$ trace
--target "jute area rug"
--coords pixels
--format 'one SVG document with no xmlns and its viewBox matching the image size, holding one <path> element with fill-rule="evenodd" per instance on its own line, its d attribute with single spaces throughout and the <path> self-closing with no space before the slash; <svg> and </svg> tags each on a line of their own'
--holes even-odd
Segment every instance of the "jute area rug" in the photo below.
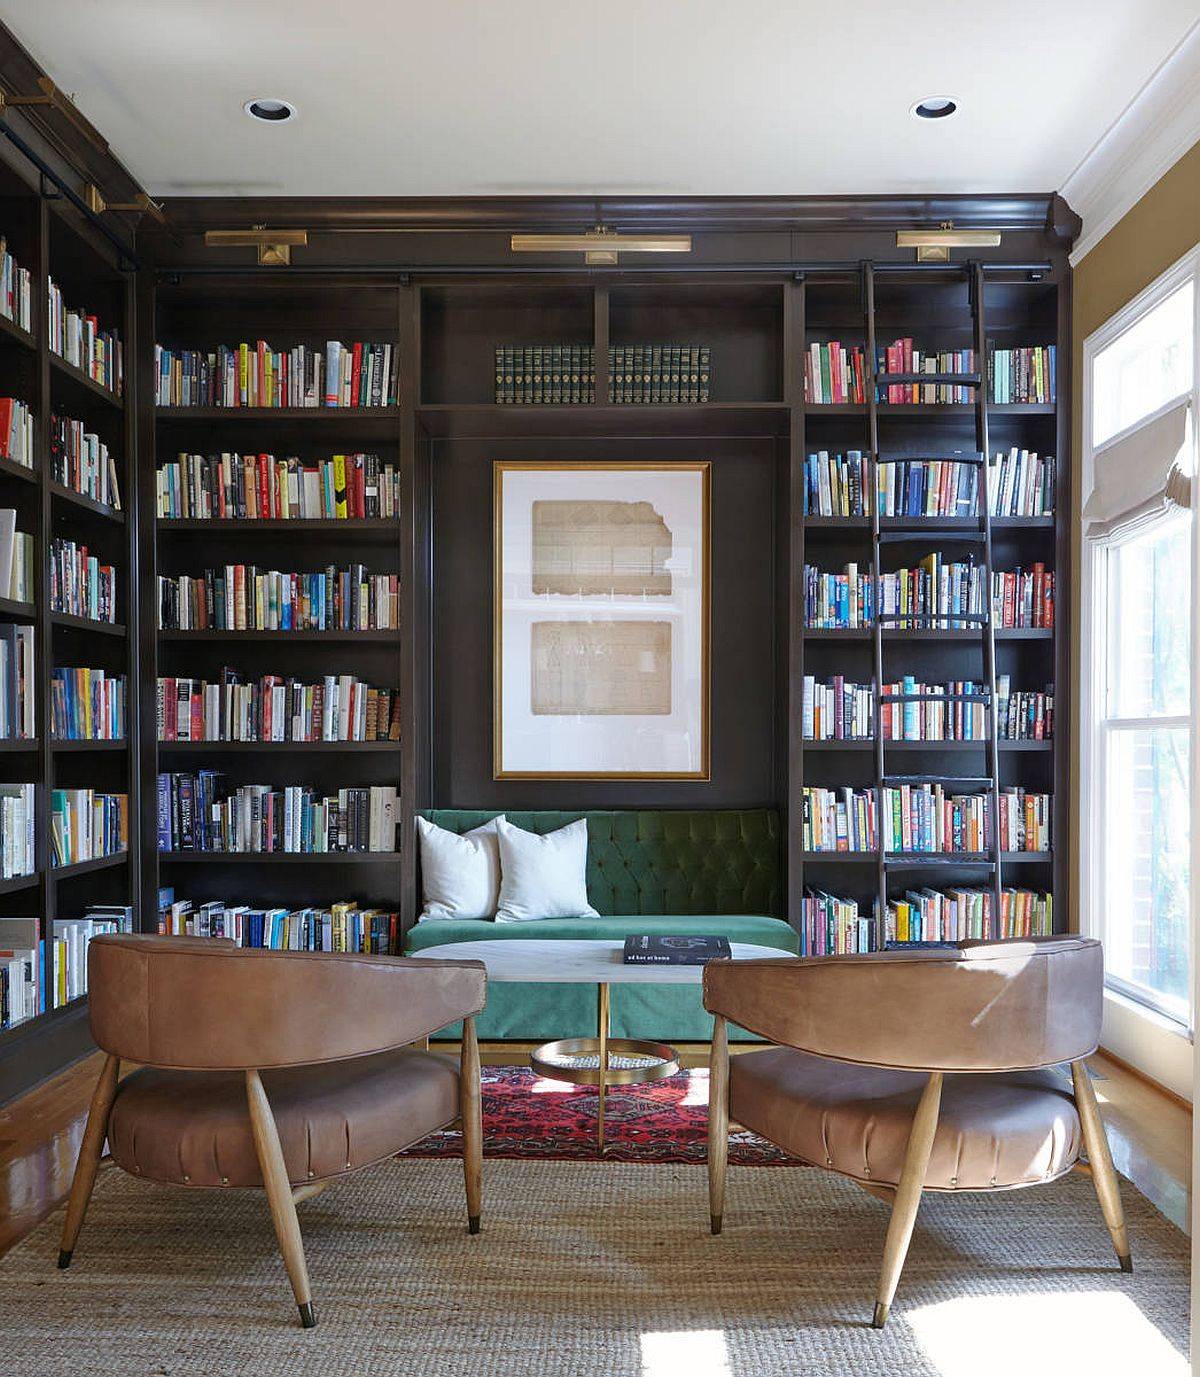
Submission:
<svg viewBox="0 0 1200 1377">
<path fill-rule="evenodd" d="M 1065 1371 L 1183 1377 L 1188 1305 L 1186 1239 L 1129 1186 L 1124 1187 L 1136 1272 L 1118 1272 L 1089 1180 L 1078 1174 L 1047 1187 L 991 1197 L 927 1198 L 891 1319 L 882 1334 L 868 1327 L 887 1217 L 884 1206 L 830 1174 L 807 1168 L 731 1168 L 725 1234 L 709 1235 L 704 1168 L 693 1165 L 499 1160 L 485 1163 L 483 1233 L 466 1234 L 460 1165 L 450 1160 L 408 1158 L 351 1177 L 300 1208 L 319 1326 L 300 1330 L 261 1193 L 171 1190 L 103 1169 L 70 1271 L 55 1270 L 60 1212 L 0 1261 L 0 1370 L 8 1377 L 178 1377 L 402 1374 L 406 1377 L 793 1377 L 797 1374 L 1029 1377 Z"/>
</svg>

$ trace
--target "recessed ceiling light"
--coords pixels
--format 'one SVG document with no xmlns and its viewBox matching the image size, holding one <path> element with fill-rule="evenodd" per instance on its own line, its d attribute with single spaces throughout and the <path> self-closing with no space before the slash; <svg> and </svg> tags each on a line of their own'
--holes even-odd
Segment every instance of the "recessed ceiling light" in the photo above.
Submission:
<svg viewBox="0 0 1200 1377">
<path fill-rule="evenodd" d="M 945 118 L 954 114 L 957 109 L 957 102 L 951 98 L 943 96 L 929 96 L 914 104 L 911 108 L 911 113 L 916 117 L 927 120 L 936 120 Z"/>
<path fill-rule="evenodd" d="M 259 121 L 270 123 L 276 123 L 286 121 L 295 117 L 297 113 L 296 107 L 290 102 L 274 98 L 258 98 L 245 102 L 243 109 L 247 115 Z"/>
</svg>

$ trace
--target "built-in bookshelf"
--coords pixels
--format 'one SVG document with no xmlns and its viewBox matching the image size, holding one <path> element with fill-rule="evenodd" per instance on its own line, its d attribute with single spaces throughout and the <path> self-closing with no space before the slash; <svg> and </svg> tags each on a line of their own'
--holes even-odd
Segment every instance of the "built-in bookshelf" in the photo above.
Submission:
<svg viewBox="0 0 1200 1377">
<path fill-rule="evenodd" d="M 0 1061 L 31 1080 L 87 1049 L 84 933 L 139 924 L 139 841 L 131 823 L 139 803 L 139 784 L 124 706 L 137 673 L 135 528 L 123 499 L 132 486 L 135 429 L 133 409 L 119 374 L 132 338 L 133 280 L 108 240 L 64 199 L 51 199 L 35 173 L 4 162 L 0 167 L 0 232 L 5 248 L 0 325 L 0 386 L 3 459 L 0 463 L 0 507 L 16 510 L 16 530 L 31 537 L 32 578 L 29 598 L 0 601 L 0 639 L 14 626 L 33 639 L 21 647 L 33 720 L 20 734 L 6 733 L 0 757 L 0 792 L 10 805 L 16 786 L 30 785 L 31 872 L 0 881 L 0 930 L 6 951 L 35 951 L 9 1025 L 0 1031 Z M 73 551 L 69 588 L 54 568 L 56 552 Z M 74 574 L 96 578 L 104 568 L 103 585 L 74 586 Z M 3 957 L 8 979 L 15 978 L 14 957 Z"/>
<path fill-rule="evenodd" d="M 169 204 L 170 232 L 139 230 L 136 292 L 87 228 L 22 184 L 0 202 L 7 251 L 34 275 L 31 330 L 0 315 L 0 394 L 29 403 L 35 431 L 33 468 L 0 454 L 0 500 L 35 537 L 38 579 L 33 602 L 0 601 L 0 621 L 34 628 L 38 690 L 36 738 L 0 741 L 0 779 L 37 785 L 36 874 L 0 880 L 0 915 L 85 919 L 88 904 L 136 899 L 138 926 L 153 932 L 164 888 L 213 930 L 320 931 L 343 899 L 400 940 L 419 912 L 413 814 L 425 808 L 529 809 L 778 807 L 784 818 L 782 913 L 803 932 L 807 918 L 869 943 L 880 893 L 907 934 L 958 904 L 970 931 L 986 917 L 997 862 L 1003 890 L 1040 896 L 1013 911 L 1068 925 L 1069 481 L 1069 211 L 1046 197 L 986 205 L 987 214 L 1015 217 L 980 264 L 918 265 L 894 244 L 893 219 L 919 214 L 909 205 L 709 205 L 679 212 L 695 251 L 679 261 L 623 256 L 615 269 L 509 253 L 514 207 L 291 206 L 289 224 L 315 217 L 291 267 L 256 267 L 252 250 L 206 247 L 202 231 L 229 227 L 229 201 Z M 495 780 L 492 765 L 492 466 L 497 459 L 712 462 L 712 777 L 707 780 Z M 858 495 L 875 492 L 877 453 L 917 460 L 981 450 L 1010 464 L 987 523 L 994 573 L 1053 574 L 1053 620 L 991 627 L 995 676 L 1019 708 L 996 744 L 996 790 L 1037 800 L 1038 849 L 825 852 L 803 844 L 804 789 L 873 791 L 882 786 L 874 731 L 805 738 L 805 683 L 872 686 L 879 649 L 885 685 L 989 685 L 978 623 L 805 626 L 806 570 L 872 572 L 878 534 L 886 574 L 965 562 L 979 523 L 962 470 L 900 479 L 883 516 L 869 502 L 826 509 L 805 501 L 811 455 L 858 455 Z M 397 842 L 388 850 L 207 850 L 157 843 L 158 778 L 207 772 L 232 792 L 258 784 L 324 801 L 347 789 L 396 789 Z M 199 579 L 206 605 L 221 570 L 281 576 L 353 569 L 395 578 L 396 615 L 380 624 L 195 618 L 160 627 L 161 580 Z M 47 795 L 55 787 L 130 793 L 130 851 L 50 870 Z M 931 719 L 886 741 L 888 772 L 960 782 L 992 775 L 986 735 Z M 50 350 L 42 326 L 51 275 L 68 303 L 122 336 L 123 395 Z M 47 575 L 53 540 L 75 541 L 116 573 L 116 604 L 111 622 L 52 608 Z M 53 669 L 73 671 L 71 721 L 84 683 L 125 681 L 125 736 L 52 740 L 49 730 Z M 587 384 L 539 400 L 496 399 L 496 353 L 549 347 L 595 363 Z M 681 400 L 653 378 L 654 349 L 707 351 L 707 400 Z M 308 363 L 333 340 L 350 346 L 349 396 L 340 361 L 338 406 L 308 387 Z M 354 342 L 392 349 L 373 405 L 352 404 Z M 241 342 L 265 370 L 273 377 L 305 369 L 302 390 L 241 392 Z M 350 680 L 377 696 L 334 727 L 314 695 Z M 393 507 L 357 515 L 348 495 L 366 457 L 362 492 L 385 473 Z M 912 377 L 903 348 L 888 376 L 876 379 L 876 347 L 911 340 Z M 828 393 L 805 388 L 832 343 L 841 349 Z M 49 468 L 50 417 L 60 418 L 69 465 Z M 268 201 L 236 207 L 238 222 L 280 223 Z M 616 216 L 661 224 L 669 209 L 630 202 Z M 644 388 L 630 388 L 618 369 L 641 349 Z M 889 401 L 890 386 L 962 390 L 915 394 Z M 979 388 L 986 389 L 987 447 L 979 443 Z M 164 349 L 186 387 L 165 387 Z M 221 395 L 203 371 L 220 350 Z M 120 506 L 98 477 L 111 459 Z M 339 454 L 348 489 L 344 515 L 337 506 Z M 561 224 L 565 203 L 528 209 Z M 175 732 L 161 721 L 173 698 Z"/>
<path fill-rule="evenodd" d="M 224 282 L 159 282 L 142 308 L 154 338 L 142 341 L 147 434 L 141 468 L 144 561 L 156 574 L 143 588 L 144 644 L 141 691 L 142 780 L 158 806 L 143 822 L 143 900 L 151 928 L 228 933 L 243 941 L 317 942 L 324 941 L 369 943 L 372 927 L 353 917 L 342 936 L 341 913 L 396 914 L 401 890 L 400 799 L 413 806 L 401 776 L 408 729 L 401 690 L 402 646 L 406 628 L 400 577 L 407 557 L 400 409 L 397 404 L 401 290 L 397 283 L 312 278 L 286 282 L 267 275 Z"/>
</svg>

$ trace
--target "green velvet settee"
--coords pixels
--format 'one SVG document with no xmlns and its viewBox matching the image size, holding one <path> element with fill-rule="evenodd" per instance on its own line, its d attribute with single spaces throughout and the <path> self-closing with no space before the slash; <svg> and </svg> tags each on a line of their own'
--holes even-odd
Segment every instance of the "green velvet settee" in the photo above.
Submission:
<svg viewBox="0 0 1200 1377">
<path fill-rule="evenodd" d="M 406 950 L 413 951 L 443 943 L 501 939 L 622 938 L 643 933 L 719 935 L 792 953 L 798 950 L 798 933 L 783 919 L 781 823 L 776 810 L 758 809 L 715 811 L 505 811 L 511 824 L 538 833 L 551 832 L 583 816 L 588 822 L 587 896 L 600 917 L 555 919 L 508 924 L 482 920 L 454 920 L 419 923 L 409 932 Z M 493 983 L 477 1027 L 480 1038 L 539 1041 L 596 1033 L 597 1001 L 595 985 Z M 613 1035 L 680 1042 L 709 1040 L 713 1020 L 702 1008 L 700 987 L 639 984 L 613 985 L 611 1010 Z M 501 810 L 429 810 L 423 815 L 438 826 L 461 834 L 481 825 Z M 731 1028 L 731 1036 L 749 1036 Z M 457 1027 L 443 1036 L 458 1036 Z"/>
</svg>

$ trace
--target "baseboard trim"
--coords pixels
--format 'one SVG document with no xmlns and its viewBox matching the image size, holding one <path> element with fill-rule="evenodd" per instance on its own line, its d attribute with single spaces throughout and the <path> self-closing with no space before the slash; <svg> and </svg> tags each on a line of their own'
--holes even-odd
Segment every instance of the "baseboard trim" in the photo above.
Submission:
<svg viewBox="0 0 1200 1377">
<path fill-rule="evenodd" d="M 1098 1054 L 1126 1073 L 1145 1084 L 1190 1114 L 1193 1107 L 1191 1102 L 1160 1082 L 1138 1067 L 1101 1045 L 1097 1050 Z"/>
</svg>

